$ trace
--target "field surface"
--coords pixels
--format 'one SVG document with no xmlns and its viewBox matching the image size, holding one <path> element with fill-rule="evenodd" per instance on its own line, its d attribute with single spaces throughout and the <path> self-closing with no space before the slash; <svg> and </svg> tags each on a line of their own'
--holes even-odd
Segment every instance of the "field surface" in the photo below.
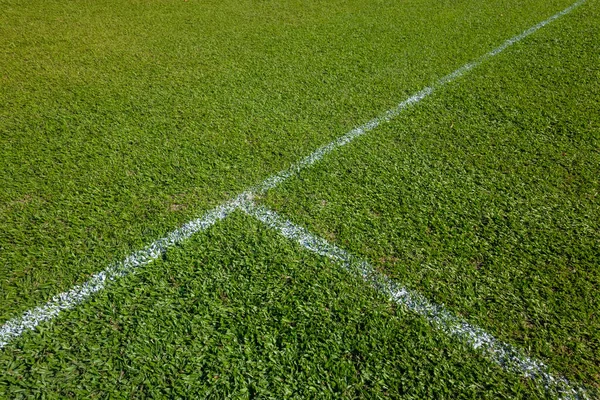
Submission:
<svg viewBox="0 0 600 400">
<path fill-rule="evenodd" d="M 597 398 L 600 383 L 600 8 L 597 1 L 532 0 L 282 1 L 40 1 L 0 0 L 0 398 L 227 397 L 318 398 Z M 388 287 L 398 287 L 404 297 L 390 295 Z"/>
</svg>

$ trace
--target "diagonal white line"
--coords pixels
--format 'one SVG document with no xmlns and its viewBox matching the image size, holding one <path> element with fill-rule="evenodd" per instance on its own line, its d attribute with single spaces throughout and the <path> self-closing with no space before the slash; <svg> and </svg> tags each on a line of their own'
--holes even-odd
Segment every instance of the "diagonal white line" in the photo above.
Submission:
<svg viewBox="0 0 600 400">
<path fill-rule="evenodd" d="M 306 249 L 339 262 L 350 272 L 359 276 L 372 287 L 390 298 L 390 300 L 423 317 L 432 325 L 446 334 L 459 340 L 468 345 L 508 371 L 519 374 L 535 381 L 554 394 L 567 399 L 588 398 L 584 388 L 576 387 L 563 377 L 554 377 L 546 365 L 529 357 L 510 345 L 500 341 L 482 329 L 469 323 L 453 314 L 443 306 L 431 302 L 419 293 L 400 286 L 386 276 L 378 272 L 368 263 L 350 254 L 336 246 L 283 218 L 273 211 L 256 205 L 249 200 L 242 203 L 241 207 L 247 214 L 252 216 L 289 239 L 298 243 Z"/>
<path fill-rule="evenodd" d="M 342 147 L 379 126 L 383 123 L 392 120 L 408 107 L 419 102 L 430 95 L 437 89 L 455 80 L 476 67 L 488 59 L 500 53 L 509 47 L 522 40 L 553 21 L 569 13 L 577 7 L 583 4 L 586 0 L 579 0 L 570 6 L 518 35 L 507 40 L 499 46 L 475 60 L 468 63 L 436 81 L 433 85 L 426 87 L 400 103 L 396 106 L 364 124 L 355 128 L 332 142 L 319 148 L 312 153 L 289 168 L 278 173 L 267 179 L 253 189 L 254 193 L 263 193 L 275 187 L 295 174 L 321 160 L 324 156 L 338 148 Z"/>
<path fill-rule="evenodd" d="M 330 143 L 321 147 L 289 168 L 278 173 L 226 203 L 209 211 L 202 217 L 185 224 L 165 237 L 157 240 L 143 249 L 128 256 L 125 260 L 98 273 L 85 283 L 55 296 L 46 304 L 27 311 L 20 316 L 7 321 L 0 328 L 0 349 L 4 348 L 7 344 L 27 331 L 33 330 L 42 322 L 52 320 L 62 311 L 71 309 L 105 287 L 107 282 L 130 273 L 140 266 L 146 265 L 159 258 L 162 253 L 172 246 L 209 227 L 235 210 L 245 198 L 252 197 L 252 193 L 263 193 L 275 187 L 300 171 L 311 166 L 329 153 L 349 143 L 385 122 L 390 121 L 408 107 L 421 101 L 440 87 L 460 77 L 486 60 L 502 52 L 507 48 L 525 38 L 556 19 L 560 18 L 585 2 L 587 0 L 579 0 L 572 5 L 505 42 L 498 47 L 440 79 L 431 86 L 424 88 L 385 113 L 354 129 Z"/>
<path fill-rule="evenodd" d="M 240 206 L 237 199 L 212 210 L 202 217 L 191 221 L 166 236 L 152 243 L 145 248 L 130 255 L 124 260 L 94 275 L 86 283 L 74 287 L 68 291 L 59 294 L 43 305 L 27 311 L 19 317 L 5 322 L 0 329 L 0 349 L 7 345 L 10 341 L 20 336 L 26 331 L 33 330 L 41 323 L 53 319 L 62 311 L 71 309 L 105 287 L 108 282 L 131 273 L 135 269 L 148 264 L 160 257 L 166 249 L 182 242 L 197 232 L 207 229 L 219 220 L 223 219 Z"/>
</svg>

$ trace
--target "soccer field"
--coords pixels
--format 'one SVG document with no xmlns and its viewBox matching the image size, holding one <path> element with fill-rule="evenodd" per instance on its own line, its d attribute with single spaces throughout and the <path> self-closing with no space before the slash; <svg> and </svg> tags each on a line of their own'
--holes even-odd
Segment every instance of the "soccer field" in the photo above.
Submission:
<svg viewBox="0 0 600 400">
<path fill-rule="evenodd" d="M 319 398 L 597 398 L 600 393 L 600 8 L 597 0 L 409 1 L 121 1 L 0 0 L 0 182 L 0 398 L 226 397 Z"/>
</svg>

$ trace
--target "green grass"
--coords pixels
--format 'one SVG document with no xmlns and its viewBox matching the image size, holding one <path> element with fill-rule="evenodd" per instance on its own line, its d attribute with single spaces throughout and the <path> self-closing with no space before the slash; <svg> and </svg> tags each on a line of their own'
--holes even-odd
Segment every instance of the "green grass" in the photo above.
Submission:
<svg viewBox="0 0 600 400">
<path fill-rule="evenodd" d="M 346 1 L 82 1 L 0 0 L 0 324 L 47 300 L 282 169 L 326 143 L 387 110 L 403 99 L 571 4 L 571 0 Z M 596 0 L 591 1 L 474 70 L 386 124 L 265 196 L 263 203 L 371 263 L 395 279 L 544 362 L 573 381 L 600 388 L 599 252 L 600 100 L 599 14 Z M 471 350 L 433 330 L 424 320 L 392 305 L 324 259 L 308 253 L 239 214 L 167 253 L 163 259 L 117 282 L 85 304 L 0 350 L 0 397 L 321 397 L 504 398 L 548 396 L 528 380 L 506 373 Z"/>
<path fill-rule="evenodd" d="M 182 247 L 168 251 L 164 259 L 121 281 L 77 310 L 66 314 L 60 323 L 47 326 L 0 353 L 0 368 L 5 371 L 0 382 L 0 396 L 10 398 L 44 395 L 48 398 L 121 398 L 170 397 L 251 398 L 366 397 L 449 398 L 470 397 L 485 398 L 544 397 L 528 381 L 506 374 L 497 366 L 435 331 L 419 317 L 396 308 L 362 283 L 344 273 L 342 268 L 303 250 L 250 218 L 238 214 L 212 228 L 208 233 L 196 236 Z"/>
<path fill-rule="evenodd" d="M 266 201 L 275 210 L 359 256 L 368 259 L 387 274 L 459 314 L 503 340 L 523 348 L 569 378 L 598 387 L 600 383 L 600 320 L 599 311 L 600 207 L 598 196 L 600 188 L 600 61 L 598 53 L 600 14 L 591 4 L 561 20 L 414 107 L 390 123 L 268 194 Z"/>
<path fill-rule="evenodd" d="M 337 136 L 394 105 L 404 97 L 568 5 L 570 1 L 500 1 L 496 2 L 415 0 L 398 5 L 395 1 L 365 3 L 361 1 L 304 2 L 92 1 L 2 1 L 0 32 L 0 179 L 3 183 L 0 200 L 0 322 L 7 319 L 86 279 L 90 275 L 289 164 Z"/>
</svg>

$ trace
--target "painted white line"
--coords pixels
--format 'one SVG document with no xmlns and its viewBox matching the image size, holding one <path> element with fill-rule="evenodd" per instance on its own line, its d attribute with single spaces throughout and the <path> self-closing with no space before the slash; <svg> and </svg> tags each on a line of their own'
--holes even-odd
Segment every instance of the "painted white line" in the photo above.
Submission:
<svg viewBox="0 0 600 400">
<path fill-rule="evenodd" d="M 74 307 L 105 287 L 106 282 L 129 273 L 136 268 L 147 264 L 155 260 L 167 249 L 200 231 L 206 229 L 220 219 L 224 218 L 238 207 L 240 199 L 252 197 L 252 193 L 263 193 L 275 187 L 300 171 L 311 166 L 332 151 L 347 144 L 375 128 L 384 122 L 390 121 L 408 107 L 419 102 L 431 94 L 436 89 L 458 78 L 482 63 L 486 59 L 496 55 L 549 23 L 566 14 L 587 0 L 580 0 L 567 8 L 518 35 L 506 41 L 498 47 L 472 62 L 468 63 L 442 78 L 431 86 L 423 89 L 381 115 L 354 129 L 330 143 L 322 147 L 289 168 L 268 178 L 260 184 L 241 194 L 236 198 L 208 212 L 201 218 L 191 221 L 141 250 L 127 257 L 124 261 L 93 276 L 89 281 L 68 291 L 57 295 L 45 305 L 36 308 L 6 322 L 0 328 L 0 350 L 13 340 L 28 330 L 32 330 L 42 322 L 55 318 L 60 312 Z"/>
<path fill-rule="evenodd" d="M 563 398 L 588 398 L 584 389 L 576 387 L 564 378 L 553 376 L 546 365 L 525 355 L 517 349 L 498 340 L 483 330 L 454 315 L 442 305 L 432 303 L 419 293 L 400 286 L 384 275 L 378 272 L 370 265 L 336 246 L 283 218 L 274 212 L 246 200 L 241 207 L 244 211 L 278 232 L 287 238 L 298 243 L 310 251 L 337 261 L 347 270 L 359 276 L 371 286 L 391 299 L 390 300 L 423 317 L 432 325 L 446 334 L 459 340 L 481 353 L 486 357 L 510 372 L 516 373 L 540 383 L 547 390 Z"/>
<path fill-rule="evenodd" d="M 154 242 L 145 248 L 130 255 L 125 260 L 98 273 L 82 285 L 76 286 L 66 292 L 57 295 L 44 305 L 25 312 L 22 316 L 7 321 L 0 328 L 0 349 L 7 345 L 11 340 L 21 336 L 24 332 L 35 329 L 40 323 L 53 319 L 62 311 L 71 309 L 105 287 L 107 282 L 131 273 L 134 269 L 148 264 L 159 258 L 166 249 L 182 242 L 197 232 L 205 230 L 234 211 L 239 207 L 239 201 L 236 199 L 212 210 L 199 219 L 193 220 L 185 224 L 165 237 Z"/>
<path fill-rule="evenodd" d="M 583 4 L 587 0 L 579 0 L 572 5 L 514 37 L 507 40 L 499 46 L 473 61 L 466 64 L 449 74 L 439 79 L 432 85 L 423 89 L 400 103 L 395 107 L 385 112 L 381 115 L 354 129 L 330 143 L 319 148 L 311 154 L 290 167 L 267 179 L 253 189 L 252 192 L 263 193 L 275 187 L 300 171 L 320 160 L 329 153 L 348 144 L 358 137 L 363 135 L 374 129 L 383 123 L 392 120 L 408 107 L 419 102 L 430 95 L 437 89 L 455 80 L 476 67 L 488 59 L 500 53 L 509 47 L 522 40 L 553 21 L 569 13 L 577 7 Z"/>
</svg>

